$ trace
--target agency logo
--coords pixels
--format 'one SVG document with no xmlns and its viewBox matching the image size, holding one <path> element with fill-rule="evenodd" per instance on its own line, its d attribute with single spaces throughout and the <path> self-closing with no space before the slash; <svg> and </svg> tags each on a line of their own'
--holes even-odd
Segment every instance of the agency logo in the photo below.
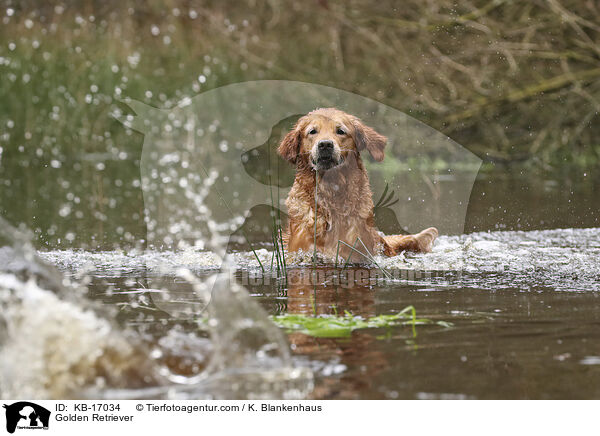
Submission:
<svg viewBox="0 0 600 436">
<path fill-rule="evenodd" d="M 34 403 L 22 401 L 23 402 L 17 402 L 10 405 L 2 405 L 6 410 L 6 429 L 10 434 L 14 433 L 16 429 L 48 429 L 51 412 L 45 408 Z"/>
<path fill-rule="evenodd" d="M 147 233 L 146 242 L 149 249 L 182 252 L 182 262 L 193 269 L 207 258 L 195 255 L 199 252 L 213 254 L 210 263 L 223 263 L 229 253 L 251 253 L 249 262 L 258 261 L 263 274 L 285 260 L 260 249 L 281 245 L 287 198 L 294 181 L 295 169 L 277 153 L 278 146 L 300 117 L 318 108 L 334 107 L 359 118 L 388 139 L 384 162 L 380 162 L 366 156 L 364 162 L 373 196 L 377 229 L 386 234 L 418 233 L 425 222 L 435 225 L 441 234 L 463 234 L 471 190 L 482 160 L 443 134 L 404 113 L 371 99 L 334 88 L 302 82 L 265 80 L 231 84 L 182 99 L 175 107 L 158 108 L 130 99 L 121 102 L 111 114 L 128 128 L 144 134 L 144 144 L 140 160 L 140 176 Z M 148 279 L 148 285 L 163 292 L 150 293 L 154 305 L 175 318 L 196 319 L 200 312 L 211 306 L 214 277 L 209 281 L 193 280 L 193 276 L 186 278 L 168 261 L 160 263 L 161 273 L 158 278 Z"/>
</svg>

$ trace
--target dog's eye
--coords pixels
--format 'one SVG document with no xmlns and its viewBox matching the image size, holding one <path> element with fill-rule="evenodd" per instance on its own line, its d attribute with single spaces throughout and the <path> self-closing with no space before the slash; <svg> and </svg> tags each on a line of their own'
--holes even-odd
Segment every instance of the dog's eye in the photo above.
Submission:
<svg viewBox="0 0 600 436">
<path fill-rule="evenodd" d="M 344 135 L 345 133 L 345 131 L 340 128 L 339 127 L 336 131 L 337 134 L 340 135 Z"/>
<path fill-rule="evenodd" d="M 310 130 L 309 133 L 311 135 L 313 135 L 317 133 L 316 128 L 315 130 L 314 128 Z"/>
</svg>

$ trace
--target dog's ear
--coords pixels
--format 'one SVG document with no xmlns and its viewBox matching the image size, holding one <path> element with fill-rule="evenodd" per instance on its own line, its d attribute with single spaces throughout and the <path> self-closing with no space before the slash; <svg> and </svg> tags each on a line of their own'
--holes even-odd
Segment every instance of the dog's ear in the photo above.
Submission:
<svg viewBox="0 0 600 436">
<path fill-rule="evenodd" d="M 370 127 L 363 124 L 361 120 L 355 119 L 353 122 L 355 134 L 354 137 L 357 148 L 359 152 L 366 148 L 374 159 L 379 162 L 384 159 L 384 149 L 387 143 L 387 138 L 380 134 Z"/>
<path fill-rule="evenodd" d="M 297 123 L 295 127 L 289 132 L 286 135 L 281 142 L 278 147 L 278 152 L 281 157 L 293 164 L 295 164 L 299 153 L 301 140 L 301 132 L 300 123 Z"/>
</svg>

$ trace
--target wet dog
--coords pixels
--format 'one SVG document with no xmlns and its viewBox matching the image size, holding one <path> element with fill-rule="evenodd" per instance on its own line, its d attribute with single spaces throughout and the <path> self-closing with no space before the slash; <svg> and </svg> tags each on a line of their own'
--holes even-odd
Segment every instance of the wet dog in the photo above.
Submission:
<svg viewBox="0 0 600 436">
<path fill-rule="evenodd" d="M 295 165 L 296 171 L 294 182 L 286 201 L 289 218 L 285 237 L 288 251 L 313 251 L 316 242 L 316 249 L 326 255 L 332 257 L 339 254 L 346 258 L 353 250 L 348 246 L 354 246 L 361 251 L 367 250 L 372 254 L 383 253 L 388 256 L 393 256 L 403 251 L 429 252 L 438 234 L 438 230 L 432 227 L 414 235 L 383 235 L 375 228 L 372 194 L 367 173 L 360 155 L 365 149 L 377 161 L 383 161 L 387 139 L 356 117 L 334 108 L 316 109 L 301 118 L 279 144 L 278 153 L 286 160 Z"/>
</svg>

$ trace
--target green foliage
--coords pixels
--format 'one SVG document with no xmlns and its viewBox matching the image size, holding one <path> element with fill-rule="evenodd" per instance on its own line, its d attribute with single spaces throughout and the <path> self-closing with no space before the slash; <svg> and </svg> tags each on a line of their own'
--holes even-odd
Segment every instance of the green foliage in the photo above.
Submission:
<svg viewBox="0 0 600 436">
<path fill-rule="evenodd" d="M 380 315 L 366 319 L 362 317 L 353 315 L 346 311 L 343 316 L 331 315 L 323 315 L 316 317 L 307 316 L 302 314 L 288 314 L 273 316 L 272 319 L 277 325 L 285 329 L 289 332 L 298 332 L 315 337 L 332 338 L 339 338 L 350 337 L 353 331 L 359 329 L 382 328 L 390 328 L 396 326 L 411 326 L 413 330 L 413 336 L 416 336 L 416 325 L 437 325 L 445 327 L 449 327 L 453 324 L 442 321 L 433 321 L 428 319 L 416 317 L 416 311 L 413 306 L 409 306 L 399 312 L 394 314 Z"/>
</svg>

